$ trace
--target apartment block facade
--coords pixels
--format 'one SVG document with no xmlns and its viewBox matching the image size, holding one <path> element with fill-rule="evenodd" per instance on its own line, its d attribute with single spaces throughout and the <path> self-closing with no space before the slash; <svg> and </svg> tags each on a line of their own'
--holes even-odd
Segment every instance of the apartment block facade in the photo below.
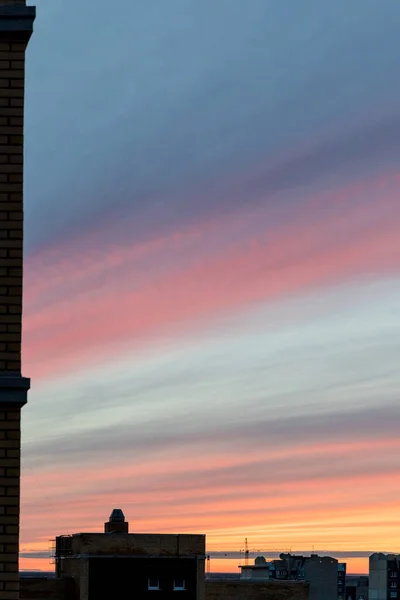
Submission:
<svg viewBox="0 0 400 600">
<path fill-rule="evenodd" d="M 393 554 L 375 553 L 370 556 L 369 563 L 369 587 L 368 594 L 369 600 L 397 600 L 400 596 L 400 554 Z"/>
</svg>

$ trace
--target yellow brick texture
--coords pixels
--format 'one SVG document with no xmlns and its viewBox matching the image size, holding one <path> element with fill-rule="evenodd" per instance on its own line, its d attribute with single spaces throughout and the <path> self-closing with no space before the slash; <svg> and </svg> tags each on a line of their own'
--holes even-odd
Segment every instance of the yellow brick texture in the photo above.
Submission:
<svg viewBox="0 0 400 600">
<path fill-rule="evenodd" d="M 0 372 L 21 373 L 21 339 L 23 256 L 23 115 L 25 43 L 0 43 Z M 22 2 L 7 2 L 3 0 L 3 4 L 25 4 Z"/>
<path fill-rule="evenodd" d="M 20 458 L 20 410 L 1 410 L 0 415 L 0 510 L 0 545 L 2 549 L 0 556 L 0 600 L 11 600 L 18 595 L 18 550 L 19 528 Z"/>
</svg>

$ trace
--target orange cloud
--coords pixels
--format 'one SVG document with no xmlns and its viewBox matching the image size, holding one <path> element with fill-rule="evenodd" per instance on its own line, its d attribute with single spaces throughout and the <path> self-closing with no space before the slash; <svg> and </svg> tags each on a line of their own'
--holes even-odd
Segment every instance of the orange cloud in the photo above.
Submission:
<svg viewBox="0 0 400 600">
<path fill-rule="evenodd" d="M 261 476 L 247 486 L 239 477 L 226 480 L 221 476 L 219 484 L 208 479 L 203 456 L 191 461 L 191 457 L 183 458 L 178 452 L 174 459 L 168 458 L 135 464 L 130 463 L 85 465 L 77 469 L 63 469 L 62 473 L 50 468 L 23 473 L 22 532 L 23 548 L 47 548 L 48 540 L 59 534 L 80 531 L 99 531 L 112 506 L 122 506 L 131 522 L 131 530 L 164 532 L 181 531 L 206 531 L 210 549 L 239 549 L 245 537 L 249 537 L 253 546 L 268 548 L 285 547 L 309 548 L 313 545 L 340 550 L 368 549 L 397 547 L 398 530 L 395 526 L 398 507 L 395 499 L 400 491 L 400 483 L 395 466 L 382 470 L 389 457 L 398 455 L 400 441 L 396 439 L 349 440 L 341 444 L 293 445 L 281 453 L 268 452 L 255 454 L 214 455 L 213 469 L 237 467 L 237 473 L 253 470 Z M 325 475 L 316 479 L 307 476 L 308 466 L 303 480 L 289 474 L 281 480 L 278 476 L 286 464 L 301 467 L 301 456 L 312 458 L 317 455 Z M 198 479 L 197 487 L 188 489 L 183 484 L 188 472 Z M 357 473 L 357 463 L 369 465 L 369 472 Z M 356 468 L 346 470 L 345 461 L 350 456 Z M 157 484 L 166 473 L 165 485 L 158 489 Z M 41 493 L 46 488 L 46 499 Z"/>
</svg>

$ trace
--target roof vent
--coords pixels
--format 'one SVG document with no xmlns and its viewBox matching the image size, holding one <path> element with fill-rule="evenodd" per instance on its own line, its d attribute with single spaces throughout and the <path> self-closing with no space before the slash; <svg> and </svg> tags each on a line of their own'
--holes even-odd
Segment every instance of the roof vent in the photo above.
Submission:
<svg viewBox="0 0 400 600">
<path fill-rule="evenodd" d="M 113 509 L 108 521 L 105 525 L 104 529 L 105 533 L 129 533 L 129 523 L 125 521 L 125 517 L 123 511 L 120 509 Z"/>
<path fill-rule="evenodd" d="M 113 510 L 110 516 L 109 521 L 115 523 L 120 523 L 125 522 L 125 517 L 123 511 L 120 509 L 113 509 Z"/>
</svg>

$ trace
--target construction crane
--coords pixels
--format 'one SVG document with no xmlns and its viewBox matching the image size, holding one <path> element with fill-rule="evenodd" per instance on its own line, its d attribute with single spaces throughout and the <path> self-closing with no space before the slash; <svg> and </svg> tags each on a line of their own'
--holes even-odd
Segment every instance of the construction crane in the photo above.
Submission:
<svg viewBox="0 0 400 600">
<path fill-rule="evenodd" d="M 245 566 L 248 566 L 249 556 L 248 541 L 246 537 L 245 539 Z"/>
</svg>

